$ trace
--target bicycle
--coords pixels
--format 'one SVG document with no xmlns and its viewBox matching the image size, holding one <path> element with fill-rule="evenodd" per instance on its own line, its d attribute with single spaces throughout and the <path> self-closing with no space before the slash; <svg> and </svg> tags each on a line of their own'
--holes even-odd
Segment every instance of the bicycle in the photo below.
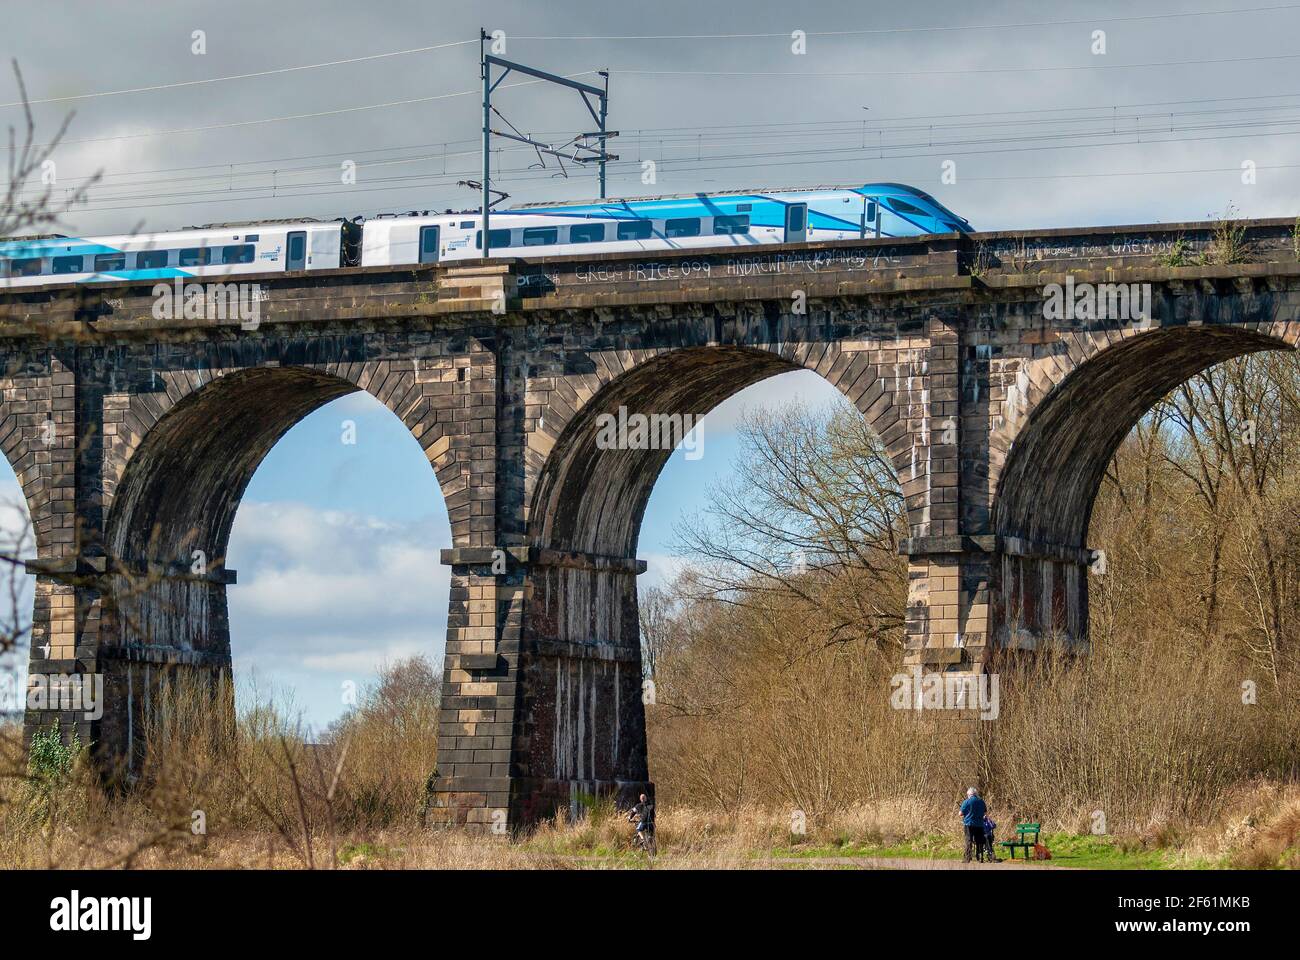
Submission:
<svg viewBox="0 0 1300 960">
<path fill-rule="evenodd" d="M 633 849 L 639 849 L 645 852 L 649 856 L 654 857 L 657 853 L 655 838 L 653 828 L 635 831 L 632 841 Z"/>
<path fill-rule="evenodd" d="M 638 825 L 631 839 L 632 849 L 644 851 L 647 855 L 653 857 L 657 852 L 653 820 L 643 825 L 640 817 L 634 812 L 628 815 L 628 821 Z"/>
</svg>

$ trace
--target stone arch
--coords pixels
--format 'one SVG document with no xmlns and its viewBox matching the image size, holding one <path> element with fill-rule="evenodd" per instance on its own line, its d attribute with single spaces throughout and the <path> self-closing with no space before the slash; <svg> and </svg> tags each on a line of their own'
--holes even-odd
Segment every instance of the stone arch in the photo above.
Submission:
<svg viewBox="0 0 1300 960">
<path fill-rule="evenodd" d="M 33 585 L 27 576 L 22 561 L 47 555 L 52 512 L 47 486 L 39 472 L 34 450 L 48 449 L 43 437 L 26 437 L 13 403 L 25 403 L 6 388 L 0 402 L 0 451 L 4 458 L 0 471 L 9 468 L 17 488 L 17 496 L 6 496 L 0 506 L 14 512 L 3 518 L 6 529 L 0 549 L 5 557 L 0 569 L 0 588 L 8 594 L 4 628 L 8 641 L 18 641 L 24 631 L 39 645 L 49 633 L 35 615 L 36 591 L 28 592 Z M 49 429 L 38 424 L 28 429 L 40 432 Z M 43 603 L 48 606 L 48 590 L 44 590 Z M 42 522 L 38 522 L 36 511 L 40 509 Z"/>
<path fill-rule="evenodd" d="M 610 792 L 626 801 L 648 787 L 636 580 L 644 565 L 634 557 L 644 510 L 671 449 L 603 449 L 597 444 L 598 420 L 626 406 L 628 414 L 705 414 L 742 389 L 780 373 L 810 368 L 833 384 L 862 412 L 886 445 L 904 487 L 914 525 L 929 523 L 928 490 L 914 444 L 917 423 L 933 414 L 921 383 L 930 345 L 914 345 L 903 339 L 680 344 L 646 351 L 589 351 L 575 364 L 581 372 L 565 376 L 554 370 L 530 398 L 526 499 L 530 589 L 520 660 L 520 705 L 530 735 L 520 764 L 532 808 L 525 817 L 545 816 L 568 804 L 572 790 Z"/>
<path fill-rule="evenodd" d="M 617 557 L 630 557 L 635 549 L 645 504 L 672 449 L 604 450 L 597 449 L 597 419 L 605 414 L 616 415 L 621 406 L 631 414 L 667 413 L 701 416 L 731 395 L 763 379 L 799 368 L 775 352 L 735 347 L 717 347 L 658 352 L 605 383 L 563 423 L 562 432 L 535 489 L 529 538 L 531 545 Z"/>
<path fill-rule="evenodd" d="M 161 390 L 105 398 L 106 441 L 103 537 L 88 552 L 100 554 L 104 585 L 87 620 L 93 622 L 106 691 L 123 708 L 105 715 L 98 730 L 97 749 L 102 757 L 125 766 L 113 772 L 131 777 L 139 768 L 139 727 L 162 678 L 189 670 L 229 697 L 230 639 L 225 589 L 234 577 L 224 566 L 229 535 L 244 492 L 260 464 L 284 434 L 308 414 L 334 399 L 366 389 L 398 416 L 421 445 L 451 511 L 456 508 L 447 488 L 463 491 L 458 517 L 452 513 L 453 536 L 469 536 L 469 463 L 447 432 L 456 384 L 468 385 L 467 371 L 450 360 L 421 369 L 419 362 L 380 361 L 308 365 L 274 364 L 207 370 L 166 371 L 157 375 Z"/>
<path fill-rule="evenodd" d="M 1111 339 L 1104 332 L 1073 334 L 1065 348 L 1031 365 L 1035 369 L 1020 376 L 1019 398 L 1009 398 L 1003 410 L 1012 409 L 994 435 L 994 445 L 1005 451 L 1005 460 L 995 480 L 992 521 L 996 533 L 1069 547 L 1083 547 L 1095 495 L 1107 464 L 1127 434 L 1160 398 L 1199 372 L 1234 356 L 1271 349 L 1293 349 L 1300 324 L 1278 325 L 1278 329 L 1228 325 L 1165 327 L 1128 331 Z"/>
<path fill-rule="evenodd" d="M 640 519 L 654 483 L 671 451 L 597 451 L 595 444 L 596 418 L 626 405 L 629 411 L 690 413 L 700 417 L 737 392 L 773 375 L 802 369 L 811 370 L 831 383 L 863 414 L 888 451 L 908 502 L 909 524 L 919 533 L 931 520 L 924 462 L 926 447 L 917 441 L 927 435 L 929 422 L 945 411 L 932 402 L 924 382 L 930 350 L 904 338 L 693 345 L 688 343 L 649 350 L 589 351 L 582 373 L 560 373 L 529 384 L 526 449 L 525 514 L 529 544 L 629 557 L 635 547 Z M 589 483 L 599 455 L 603 467 L 612 468 L 594 491 Z"/>
<path fill-rule="evenodd" d="M 0 449 L 8 461 L 24 494 L 37 556 L 47 560 L 58 559 L 70 548 L 75 520 L 72 503 L 60 503 L 67 498 L 55 495 L 57 488 L 71 487 L 72 477 L 69 458 L 76 442 L 72 435 L 73 401 L 62 396 L 62 388 L 74 381 L 73 369 L 51 350 L 30 351 L 19 349 L 7 356 L 0 377 Z M 55 464 L 69 464 L 65 469 L 54 469 Z"/>
<path fill-rule="evenodd" d="M 1088 567 L 1093 555 L 1085 542 L 1094 504 L 1107 465 L 1126 436 L 1155 403 L 1190 377 L 1220 362 L 1252 352 L 1296 348 L 1300 324 L 1282 322 L 1271 324 L 1198 324 L 1070 333 L 1049 356 L 1027 363 L 1007 389 L 1003 419 L 990 438 L 991 523 L 1001 557 L 990 571 L 991 626 L 1002 645 L 1032 646 L 1049 633 L 1070 643 L 1083 643 L 1087 638 Z"/>
<path fill-rule="evenodd" d="M 108 518 L 118 513 L 115 503 L 121 488 L 138 468 L 133 466 L 142 447 L 160 450 L 169 431 L 190 429 L 196 441 L 221 443 L 223 435 L 236 435 L 252 423 L 257 436 L 247 439 L 241 456 L 257 455 L 252 471 L 282 434 L 318 406 L 357 390 L 367 390 L 394 413 L 408 427 L 432 465 L 443 493 L 449 499 L 466 488 L 467 457 L 457 454 L 462 447 L 448 433 L 448 418 L 438 412 L 449 405 L 458 383 L 468 386 L 465 375 L 469 370 L 468 357 L 463 364 L 449 360 L 415 361 L 382 360 L 294 365 L 275 362 L 262 365 L 199 366 L 187 369 L 153 369 L 154 390 L 107 394 L 104 398 L 105 441 L 104 510 Z M 213 403 L 212 411 L 189 414 L 189 426 L 166 426 L 169 415 L 196 402 Z M 204 432 L 201 417 L 207 415 L 218 430 Z M 239 422 L 230 421 L 232 411 L 239 411 Z M 161 424 L 164 434 L 153 434 Z"/>
<path fill-rule="evenodd" d="M 75 458 L 77 454 L 75 380 L 75 351 L 35 344 L 13 346 L 0 369 L 0 446 L 20 485 L 30 525 L 37 565 L 67 572 L 75 567 L 77 527 Z M 71 589 L 41 575 L 34 584 L 31 629 L 31 658 L 72 658 L 76 652 L 76 628 Z"/>
<path fill-rule="evenodd" d="M 221 375 L 173 402 L 149 425 L 147 435 L 135 442 L 112 497 L 105 534 L 105 554 L 117 562 L 141 564 L 172 562 L 189 566 L 192 551 L 202 551 L 215 565 L 220 563 L 241 495 L 261 461 L 284 433 L 314 409 L 357 389 L 351 382 L 304 368 L 254 368 Z"/>
</svg>

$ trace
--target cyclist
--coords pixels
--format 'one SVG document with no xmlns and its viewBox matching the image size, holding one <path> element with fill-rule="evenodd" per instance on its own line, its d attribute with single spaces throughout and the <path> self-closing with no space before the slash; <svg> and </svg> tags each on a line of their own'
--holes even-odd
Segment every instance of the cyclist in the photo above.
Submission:
<svg viewBox="0 0 1300 960">
<path fill-rule="evenodd" d="M 639 802 L 632 807 L 628 816 L 629 821 L 636 823 L 636 838 L 638 843 L 650 852 L 654 851 L 655 812 L 654 803 L 649 801 L 646 794 L 642 793 L 639 798 Z"/>
</svg>

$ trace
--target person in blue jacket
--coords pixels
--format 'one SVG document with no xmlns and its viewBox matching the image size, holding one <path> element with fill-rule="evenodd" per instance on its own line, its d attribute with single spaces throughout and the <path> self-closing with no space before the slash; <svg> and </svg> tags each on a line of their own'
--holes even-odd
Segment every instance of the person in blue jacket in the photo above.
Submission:
<svg viewBox="0 0 1300 960">
<path fill-rule="evenodd" d="M 1000 861 L 996 856 L 996 851 L 994 834 L 997 826 L 995 821 L 986 813 L 983 822 L 986 857 L 988 861 L 996 863 Z"/>
<path fill-rule="evenodd" d="M 960 808 L 965 837 L 963 861 L 970 862 L 973 853 L 976 861 L 982 861 L 985 843 L 984 819 L 988 809 L 973 785 L 968 789 L 966 798 Z"/>
</svg>

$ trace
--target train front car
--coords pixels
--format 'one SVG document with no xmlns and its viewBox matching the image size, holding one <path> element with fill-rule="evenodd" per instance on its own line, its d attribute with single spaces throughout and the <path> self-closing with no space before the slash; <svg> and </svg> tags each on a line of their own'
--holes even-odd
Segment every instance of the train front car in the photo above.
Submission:
<svg viewBox="0 0 1300 960">
<path fill-rule="evenodd" d="M 490 223 L 489 250 L 493 257 L 534 257 L 700 249 L 743 248 L 773 244 L 878 237 L 898 237 L 971 231 L 970 225 L 924 192 L 901 184 L 884 183 L 853 187 L 831 187 L 727 192 L 650 198 L 525 205 L 493 212 Z M 462 213 L 385 215 L 367 221 L 362 238 L 361 261 L 362 266 L 400 265 L 481 258 L 483 246 L 480 214 L 470 210 Z"/>
<path fill-rule="evenodd" d="M 866 184 L 855 191 L 869 202 L 875 201 L 880 218 L 881 236 L 904 236 L 949 233 L 971 233 L 973 229 L 968 221 L 954 213 L 930 195 L 913 187 L 894 183 Z"/>
</svg>

